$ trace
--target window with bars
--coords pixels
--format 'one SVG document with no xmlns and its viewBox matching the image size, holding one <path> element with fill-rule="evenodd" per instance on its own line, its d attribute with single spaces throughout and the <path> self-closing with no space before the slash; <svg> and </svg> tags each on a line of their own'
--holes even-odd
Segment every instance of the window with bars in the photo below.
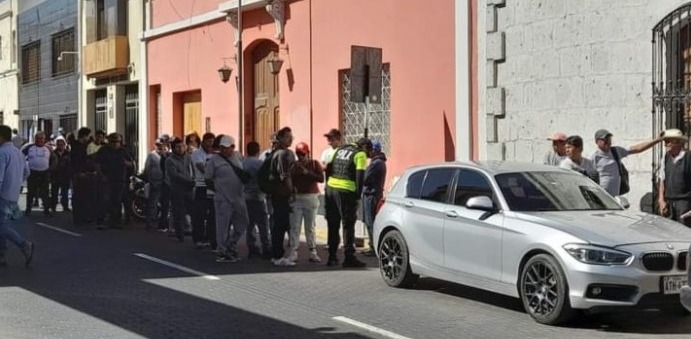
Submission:
<svg viewBox="0 0 691 339">
<path fill-rule="evenodd" d="M 26 45 L 22 47 L 22 84 L 27 84 L 35 82 L 40 80 L 40 41 L 37 41 Z"/>
<path fill-rule="evenodd" d="M 349 69 L 340 71 L 340 88 L 341 92 L 340 99 L 342 132 L 345 142 L 355 142 L 364 135 L 365 126 L 368 128 L 368 138 L 372 140 L 377 140 L 381 142 L 383 152 L 387 154 L 391 152 L 390 138 L 390 113 L 391 79 L 390 64 L 385 62 L 382 66 L 382 86 L 381 103 L 374 104 L 370 104 L 368 112 L 366 113 L 365 103 L 353 102 L 350 100 L 351 96 L 350 86 L 351 82 Z"/>
<path fill-rule="evenodd" d="M 75 44 L 74 29 L 72 28 L 60 32 L 52 36 L 52 77 L 72 73 L 75 71 Z M 71 52 L 69 53 L 62 53 L 64 52 Z"/>
</svg>

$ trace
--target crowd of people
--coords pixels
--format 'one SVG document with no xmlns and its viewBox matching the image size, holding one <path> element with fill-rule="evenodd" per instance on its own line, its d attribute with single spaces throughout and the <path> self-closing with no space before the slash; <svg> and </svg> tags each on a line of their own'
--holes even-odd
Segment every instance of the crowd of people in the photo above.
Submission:
<svg viewBox="0 0 691 339">
<path fill-rule="evenodd" d="M 315 222 L 320 204 L 319 197 L 321 183 L 325 191 L 325 207 L 328 226 L 329 250 L 327 265 L 334 266 L 340 264 L 337 253 L 340 243 L 340 231 L 342 225 L 344 237 L 344 267 L 361 267 L 365 265 L 355 257 L 354 231 L 359 204 L 362 200 L 363 219 L 371 235 L 376 204 L 382 199 L 386 172 L 385 157 L 379 142 L 364 138 L 353 144 L 344 143 L 340 131 L 333 129 L 325 134 L 330 146 L 322 154 L 321 161 L 314 159 L 309 145 L 303 142 L 297 143 L 294 148 L 292 130 L 287 126 L 273 133 L 270 149 L 262 151 L 258 142 L 249 142 L 245 147 L 245 156 L 241 155 L 232 136 L 206 133 L 200 138 L 192 134 L 184 139 L 163 135 L 156 140 L 156 149 L 147 156 L 141 176 L 148 182 L 148 196 L 146 228 L 165 231 L 172 224 L 173 233 L 180 241 L 184 241 L 188 215 L 191 225 L 192 240 L 197 249 L 210 248 L 215 250 L 217 262 L 235 262 L 239 260 L 238 244 L 244 237 L 249 256 L 270 259 L 275 266 L 296 266 L 301 232 L 303 228 L 310 262 L 321 262 L 315 239 Z M 166 212 L 170 203 L 171 221 Z M 368 166 L 367 158 L 373 159 Z"/>
<path fill-rule="evenodd" d="M 310 146 L 302 141 L 293 147 L 292 129 L 285 127 L 273 134 L 270 149 L 262 151 L 258 142 L 246 144 L 244 157 L 236 148 L 235 139 L 230 135 L 206 133 L 200 138 L 195 132 L 182 138 L 164 134 L 156 139 L 154 150 L 148 154 L 138 176 L 146 182 L 145 229 L 169 232 L 182 243 L 189 232 L 196 249 L 209 249 L 215 253 L 215 262 L 235 262 L 239 260 L 238 243 L 245 238 L 249 256 L 270 259 L 275 266 L 296 266 L 303 227 L 310 262 L 322 262 L 315 241 L 315 222 L 320 204 L 319 195 L 323 186 L 325 195 L 324 206 L 328 228 L 328 266 L 361 267 L 366 265 L 356 258 L 354 232 L 358 208 L 362 208 L 364 222 L 371 236 L 376 208 L 383 195 L 386 172 L 386 157 L 379 142 L 363 138 L 356 143 L 345 143 L 339 129 L 333 129 L 324 135 L 329 144 L 318 160 L 313 158 Z M 42 206 L 45 217 L 52 217 L 60 203 L 62 212 L 71 213 L 76 227 L 93 226 L 98 229 L 112 228 L 119 229 L 131 219 L 130 194 L 125 194 L 129 180 L 137 173 L 137 165 L 130 149 L 124 145 L 122 134 L 98 131 L 92 135 L 90 128 L 80 128 L 75 134 L 46 136 L 44 132 L 36 132 L 30 144 L 6 126 L 0 126 L 0 208 L 7 218 L 0 218 L 0 265 L 5 265 L 6 240 L 12 241 L 25 254 L 27 266 L 32 261 L 35 244 L 24 239 L 5 222 L 19 216 L 18 198 L 25 180 L 28 194 L 23 215 L 31 216 L 33 207 Z M 344 236 L 344 259 L 340 263 L 338 256 L 341 228 Z M 371 250 L 364 255 L 373 256 Z"/>
<path fill-rule="evenodd" d="M 691 227 L 691 214 L 687 215 L 691 210 L 691 161 L 688 157 L 685 148 L 688 138 L 678 129 L 669 129 L 664 131 L 656 138 L 633 145 L 627 148 L 612 145 L 613 134 L 604 128 L 595 132 L 594 138 L 597 149 L 587 158 L 583 156 L 583 140 L 579 135 L 568 136 L 563 133 L 555 133 L 549 139 L 552 143 L 552 149 L 545 154 L 543 163 L 576 171 L 587 176 L 597 183 L 612 196 L 616 197 L 629 192 L 628 171 L 621 161 L 625 157 L 643 152 L 664 141 L 665 151 L 657 174 L 658 180 L 657 211 L 660 215 L 665 216 Z"/>
</svg>

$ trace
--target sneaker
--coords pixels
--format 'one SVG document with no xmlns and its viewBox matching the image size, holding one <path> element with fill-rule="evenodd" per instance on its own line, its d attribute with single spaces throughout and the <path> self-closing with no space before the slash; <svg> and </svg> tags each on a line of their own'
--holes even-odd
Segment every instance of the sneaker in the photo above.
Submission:
<svg viewBox="0 0 691 339">
<path fill-rule="evenodd" d="M 238 262 L 240 259 L 241 258 L 237 255 L 238 254 L 234 252 L 230 252 L 226 254 L 226 258 L 232 263 Z"/>
<path fill-rule="evenodd" d="M 289 267 L 296 266 L 296 263 L 292 261 L 291 261 L 287 258 L 282 258 L 278 259 L 272 259 L 274 266 L 282 266 Z"/>
<path fill-rule="evenodd" d="M 342 265 L 345 268 L 359 268 L 366 267 L 366 263 L 360 261 L 355 257 L 350 257 L 345 259 Z"/>
<path fill-rule="evenodd" d="M 337 258 L 338 257 L 333 256 L 330 255 L 327 262 L 327 266 L 336 266 L 340 263 L 339 262 Z"/>
<path fill-rule="evenodd" d="M 226 255 L 222 254 L 217 254 L 216 257 L 215 261 L 218 263 L 221 263 L 232 262 Z"/>
<path fill-rule="evenodd" d="M 26 246 L 22 249 L 22 253 L 24 254 L 25 258 L 25 266 L 28 267 L 31 263 L 32 262 L 35 249 L 35 244 L 32 242 L 27 242 Z"/>
<path fill-rule="evenodd" d="M 362 253 L 363 256 L 370 257 L 375 257 L 376 255 L 374 251 L 370 249 L 371 250 L 368 250 Z"/>
<path fill-rule="evenodd" d="M 311 250 L 309 256 L 309 261 L 312 262 L 321 262 L 321 259 L 317 253 L 317 251 L 315 250 Z"/>
<path fill-rule="evenodd" d="M 297 250 L 293 250 L 290 255 L 289 254 L 286 258 L 286 260 L 293 262 L 296 262 L 298 259 L 298 255 Z"/>
<path fill-rule="evenodd" d="M 205 247 L 204 244 L 205 243 L 200 242 L 196 242 L 195 244 L 195 248 L 199 250 L 203 249 Z"/>
</svg>

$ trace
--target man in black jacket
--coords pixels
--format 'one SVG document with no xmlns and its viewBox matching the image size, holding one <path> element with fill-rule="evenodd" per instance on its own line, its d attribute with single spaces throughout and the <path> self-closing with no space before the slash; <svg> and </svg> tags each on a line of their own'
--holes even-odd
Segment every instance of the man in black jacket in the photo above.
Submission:
<svg viewBox="0 0 691 339">
<path fill-rule="evenodd" d="M 691 210 L 691 159 L 683 146 L 686 142 L 687 138 L 679 129 L 670 129 L 663 132 L 663 137 L 668 149 L 663 159 L 661 168 L 659 174 L 659 188 L 658 195 L 659 211 L 661 215 L 668 216 L 672 219 L 691 227 L 691 218 L 683 215 Z"/>
<path fill-rule="evenodd" d="M 365 256 L 374 256 L 373 247 L 373 227 L 375 216 L 377 211 L 377 207 L 383 197 L 384 185 L 386 177 L 387 169 L 386 163 L 387 159 L 385 154 L 381 151 L 381 143 L 375 139 L 372 143 L 372 148 L 368 155 L 372 159 L 365 172 L 363 181 L 362 200 L 363 221 L 367 229 L 369 238 L 369 244 L 370 250 L 364 253 Z"/>
</svg>

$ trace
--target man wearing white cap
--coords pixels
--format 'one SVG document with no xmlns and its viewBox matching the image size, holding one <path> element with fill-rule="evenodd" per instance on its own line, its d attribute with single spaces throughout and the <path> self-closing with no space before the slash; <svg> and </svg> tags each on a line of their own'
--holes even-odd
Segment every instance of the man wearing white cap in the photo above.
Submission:
<svg viewBox="0 0 691 339">
<path fill-rule="evenodd" d="M 555 166 L 559 166 L 562 161 L 566 158 L 565 142 L 567 138 L 567 135 L 563 133 L 555 133 L 547 139 L 552 142 L 552 149 L 546 153 L 543 160 L 543 164 L 548 165 Z"/>
<path fill-rule="evenodd" d="M 658 143 L 662 141 L 662 137 L 657 138 L 639 143 L 631 146 L 627 149 L 619 146 L 612 146 L 612 133 L 605 129 L 600 129 L 595 134 L 595 139 L 597 146 L 597 150 L 591 155 L 590 159 L 594 162 L 599 175 L 600 184 L 610 195 L 615 196 L 628 193 L 628 173 L 621 164 L 621 160 L 629 155 L 641 153 L 649 149 Z"/>
<path fill-rule="evenodd" d="M 688 226 L 691 226 L 691 218 L 684 218 L 681 216 L 691 209 L 691 160 L 687 155 L 688 151 L 684 150 L 684 144 L 688 139 L 679 129 L 670 129 L 663 132 L 662 136 L 668 149 L 661 163 L 661 167 L 659 173 L 658 208 L 661 215 L 667 216 L 676 221 L 683 223 Z"/>
<path fill-rule="evenodd" d="M 245 199 L 243 182 L 240 175 L 245 172 L 239 153 L 235 151 L 235 141 L 233 137 L 226 135 L 221 135 L 219 142 L 219 152 L 208 160 L 205 169 L 205 177 L 208 188 L 212 188 L 215 192 L 214 197 L 217 249 L 216 262 L 237 262 L 239 258 L 236 247 L 239 240 L 244 234 L 249 223 L 249 219 Z"/>
</svg>

